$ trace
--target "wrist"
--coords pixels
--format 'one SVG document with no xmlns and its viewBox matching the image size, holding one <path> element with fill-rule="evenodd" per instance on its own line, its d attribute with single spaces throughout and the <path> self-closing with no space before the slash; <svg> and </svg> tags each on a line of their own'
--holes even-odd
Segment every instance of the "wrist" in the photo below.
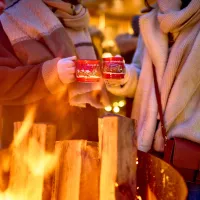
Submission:
<svg viewBox="0 0 200 200">
<path fill-rule="evenodd" d="M 46 86 L 50 93 L 55 94 L 65 89 L 65 85 L 62 82 L 59 77 L 57 66 L 58 61 L 59 63 L 60 58 L 55 58 L 55 59 L 44 62 L 44 63 L 42 67 L 42 75 Z"/>
<path fill-rule="evenodd" d="M 122 79 L 120 86 L 121 87 L 122 87 L 128 82 L 130 75 L 130 65 L 129 64 L 125 64 L 125 74 L 124 79 Z"/>
</svg>

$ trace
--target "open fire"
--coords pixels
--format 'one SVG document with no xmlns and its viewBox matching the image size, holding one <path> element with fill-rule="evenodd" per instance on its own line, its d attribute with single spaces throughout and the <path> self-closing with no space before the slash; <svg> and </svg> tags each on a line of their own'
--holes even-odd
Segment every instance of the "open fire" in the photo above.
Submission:
<svg viewBox="0 0 200 200">
<path fill-rule="evenodd" d="M 118 116 L 109 116 L 99 119 L 99 143 L 89 142 L 85 140 L 74 140 L 56 141 L 56 127 L 50 124 L 34 124 L 34 117 L 36 109 L 32 108 L 26 116 L 23 122 L 16 122 L 14 125 L 14 139 L 9 149 L 0 151 L 0 200 L 109 200 L 132 200 L 134 199 L 141 200 L 141 196 L 136 195 L 136 189 L 140 195 L 141 189 L 148 180 L 144 180 L 146 175 L 144 174 L 149 174 L 151 180 L 156 180 L 151 187 L 147 184 L 144 192 L 147 200 L 156 200 L 158 195 L 155 195 L 155 191 L 160 194 L 170 197 L 178 196 L 186 196 L 186 189 L 183 181 L 179 174 L 172 168 L 167 165 L 166 166 L 157 159 L 147 159 L 139 162 L 137 158 L 137 152 L 135 140 L 131 140 L 134 136 L 133 121 L 127 118 Z M 136 187 L 136 165 L 142 173 L 142 181 L 138 181 L 138 187 Z M 158 171 L 157 168 L 161 169 L 161 173 L 159 173 L 159 179 L 155 179 L 154 173 Z M 149 165 L 141 168 L 141 163 L 145 163 Z M 154 160 L 158 163 L 154 166 L 152 161 Z M 181 188 L 176 189 L 177 185 Z M 167 190 L 170 186 L 170 192 Z"/>
<path fill-rule="evenodd" d="M 109 199 L 116 199 L 117 191 L 120 187 L 123 191 L 122 183 L 126 183 L 131 198 L 135 196 L 135 170 L 127 170 L 135 168 L 136 164 L 134 160 L 129 159 L 130 153 L 136 160 L 136 149 L 132 143 L 131 134 L 125 134 L 124 130 L 133 134 L 133 125 L 132 120 L 126 119 L 119 117 L 108 117 L 100 119 L 99 124 L 99 138 L 100 136 L 99 149 L 97 143 L 80 140 L 56 141 L 56 127 L 50 124 L 34 124 L 34 119 L 36 108 L 31 108 L 27 114 L 23 122 L 16 122 L 14 125 L 14 139 L 8 150 L 2 151 L 1 162 L 1 177 L 0 188 L 1 186 L 0 200 L 90 200 L 105 200 L 105 196 L 110 196 Z M 107 134 L 111 129 L 113 133 Z M 118 187 L 115 186 L 118 182 Z M 122 141 L 120 144 L 118 141 Z M 124 148 L 125 146 L 130 148 Z M 120 149 L 124 149 L 122 152 Z M 104 183 L 105 181 L 110 183 Z"/>
<path fill-rule="evenodd" d="M 48 151 L 47 146 L 47 136 L 49 132 L 51 134 L 50 138 L 54 141 L 50 141 L 49 145 L 50 144 L 55 143 L 55 128 L 54 126 L 42 124 L 33 125 L 36 108 L 31 108 L 27 114 L 23 122 L 16 122 L 14 126 L 14 139 L 8 150 L 6 150 L 3 152 L 1 160 L 5 163 L 2 169 L 2 173 L 8 174 L 2 181 L 2 190 L 5 190 L 0 193 L 0 200 L 41 200 L 43 199 L 44 191 L 43 192 L 44 182 L 45 178 L 49 176 L 53 171 L 55 167 L 57 160 L 57 156 L 55 152 L 50 149 L 52 151 Z M 6 189 L 3 187 L 7 187 Z"/>
</svg>

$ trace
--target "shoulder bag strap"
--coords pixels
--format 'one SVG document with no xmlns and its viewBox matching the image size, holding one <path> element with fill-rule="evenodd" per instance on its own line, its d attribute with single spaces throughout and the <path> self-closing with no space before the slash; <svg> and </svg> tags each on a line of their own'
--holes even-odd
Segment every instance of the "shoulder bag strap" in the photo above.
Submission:
<svg viewBox="0 0 200 200">
<path fill-rule="evenodd" d="M 153 72 L 154 81 L 155 89 L 156 96 L 158 108 L 159 115 L 160 117 L 161 127 L 162 133 L 164 140 L 165 145 L 166 145 L 167 139 L 166 129 L 164 123 L 164 119 L 163 115 L 162 108 L 161 98 L 159 90 L 157 78 L 156 71 L 154 64 L 152 64 Z"/>
</svg>

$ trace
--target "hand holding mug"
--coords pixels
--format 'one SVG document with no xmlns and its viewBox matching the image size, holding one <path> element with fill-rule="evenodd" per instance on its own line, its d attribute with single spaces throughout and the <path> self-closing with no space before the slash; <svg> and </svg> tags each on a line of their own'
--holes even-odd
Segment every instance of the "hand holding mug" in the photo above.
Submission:
<svg viewBox="0 0 200 200">
<path fill-rule="evenodd" d="M 117 56 L 105 58 L 103 58 L 102 67 L 102 75 L 104 80 L 106 84 L 106 85 L 115 87 L 118 86 L 123 85 L 125 77 L 126 71 L 124 60 L 122 56 L 117 55 Z"/>
<path fill-rule="evenodd" d="M 101 75 L 100 70 L 100 61 L 98 60 L 91 60 L 85 59 L 83 60 L 79 60 L 75 61 L 76 65 L 76 80 L 79 82 L 91 83 L 92 82 L 99 82 L 100 80 Z"/>
<path fill-rule="evenodd" d="M 76 56 L 71 56 L 73 57 L 64 58 L 59 60 L 57 64 L 57 68 L 59 77 L 62 83 L 64 84 L 68 84 L 74 82 L 76 80 L 75 73 L 76 68 L 75 63 L 74 61 L 76 60 Z"/>
</svg>

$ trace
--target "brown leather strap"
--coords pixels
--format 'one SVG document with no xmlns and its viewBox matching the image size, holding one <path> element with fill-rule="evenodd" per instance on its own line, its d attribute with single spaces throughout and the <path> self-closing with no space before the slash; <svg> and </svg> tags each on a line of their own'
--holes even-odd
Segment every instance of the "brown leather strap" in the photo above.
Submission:
<svg viewBox="0 0 200 200">
<path fill-rule="evenodd" d="M 166 129 L 164 124 L 164 120 L 162 108 L 161 98 L 159 90 L 157 78 L 156 71 L 154 64 L 152 64 L 153 72 L 154 82 L 155 88 L 156 98 L 157 100 L 158 110 L 160 118 L 161 126 L 162 133 L 164 140 L 166 146 L 167 138 Z"/>
</svg>

